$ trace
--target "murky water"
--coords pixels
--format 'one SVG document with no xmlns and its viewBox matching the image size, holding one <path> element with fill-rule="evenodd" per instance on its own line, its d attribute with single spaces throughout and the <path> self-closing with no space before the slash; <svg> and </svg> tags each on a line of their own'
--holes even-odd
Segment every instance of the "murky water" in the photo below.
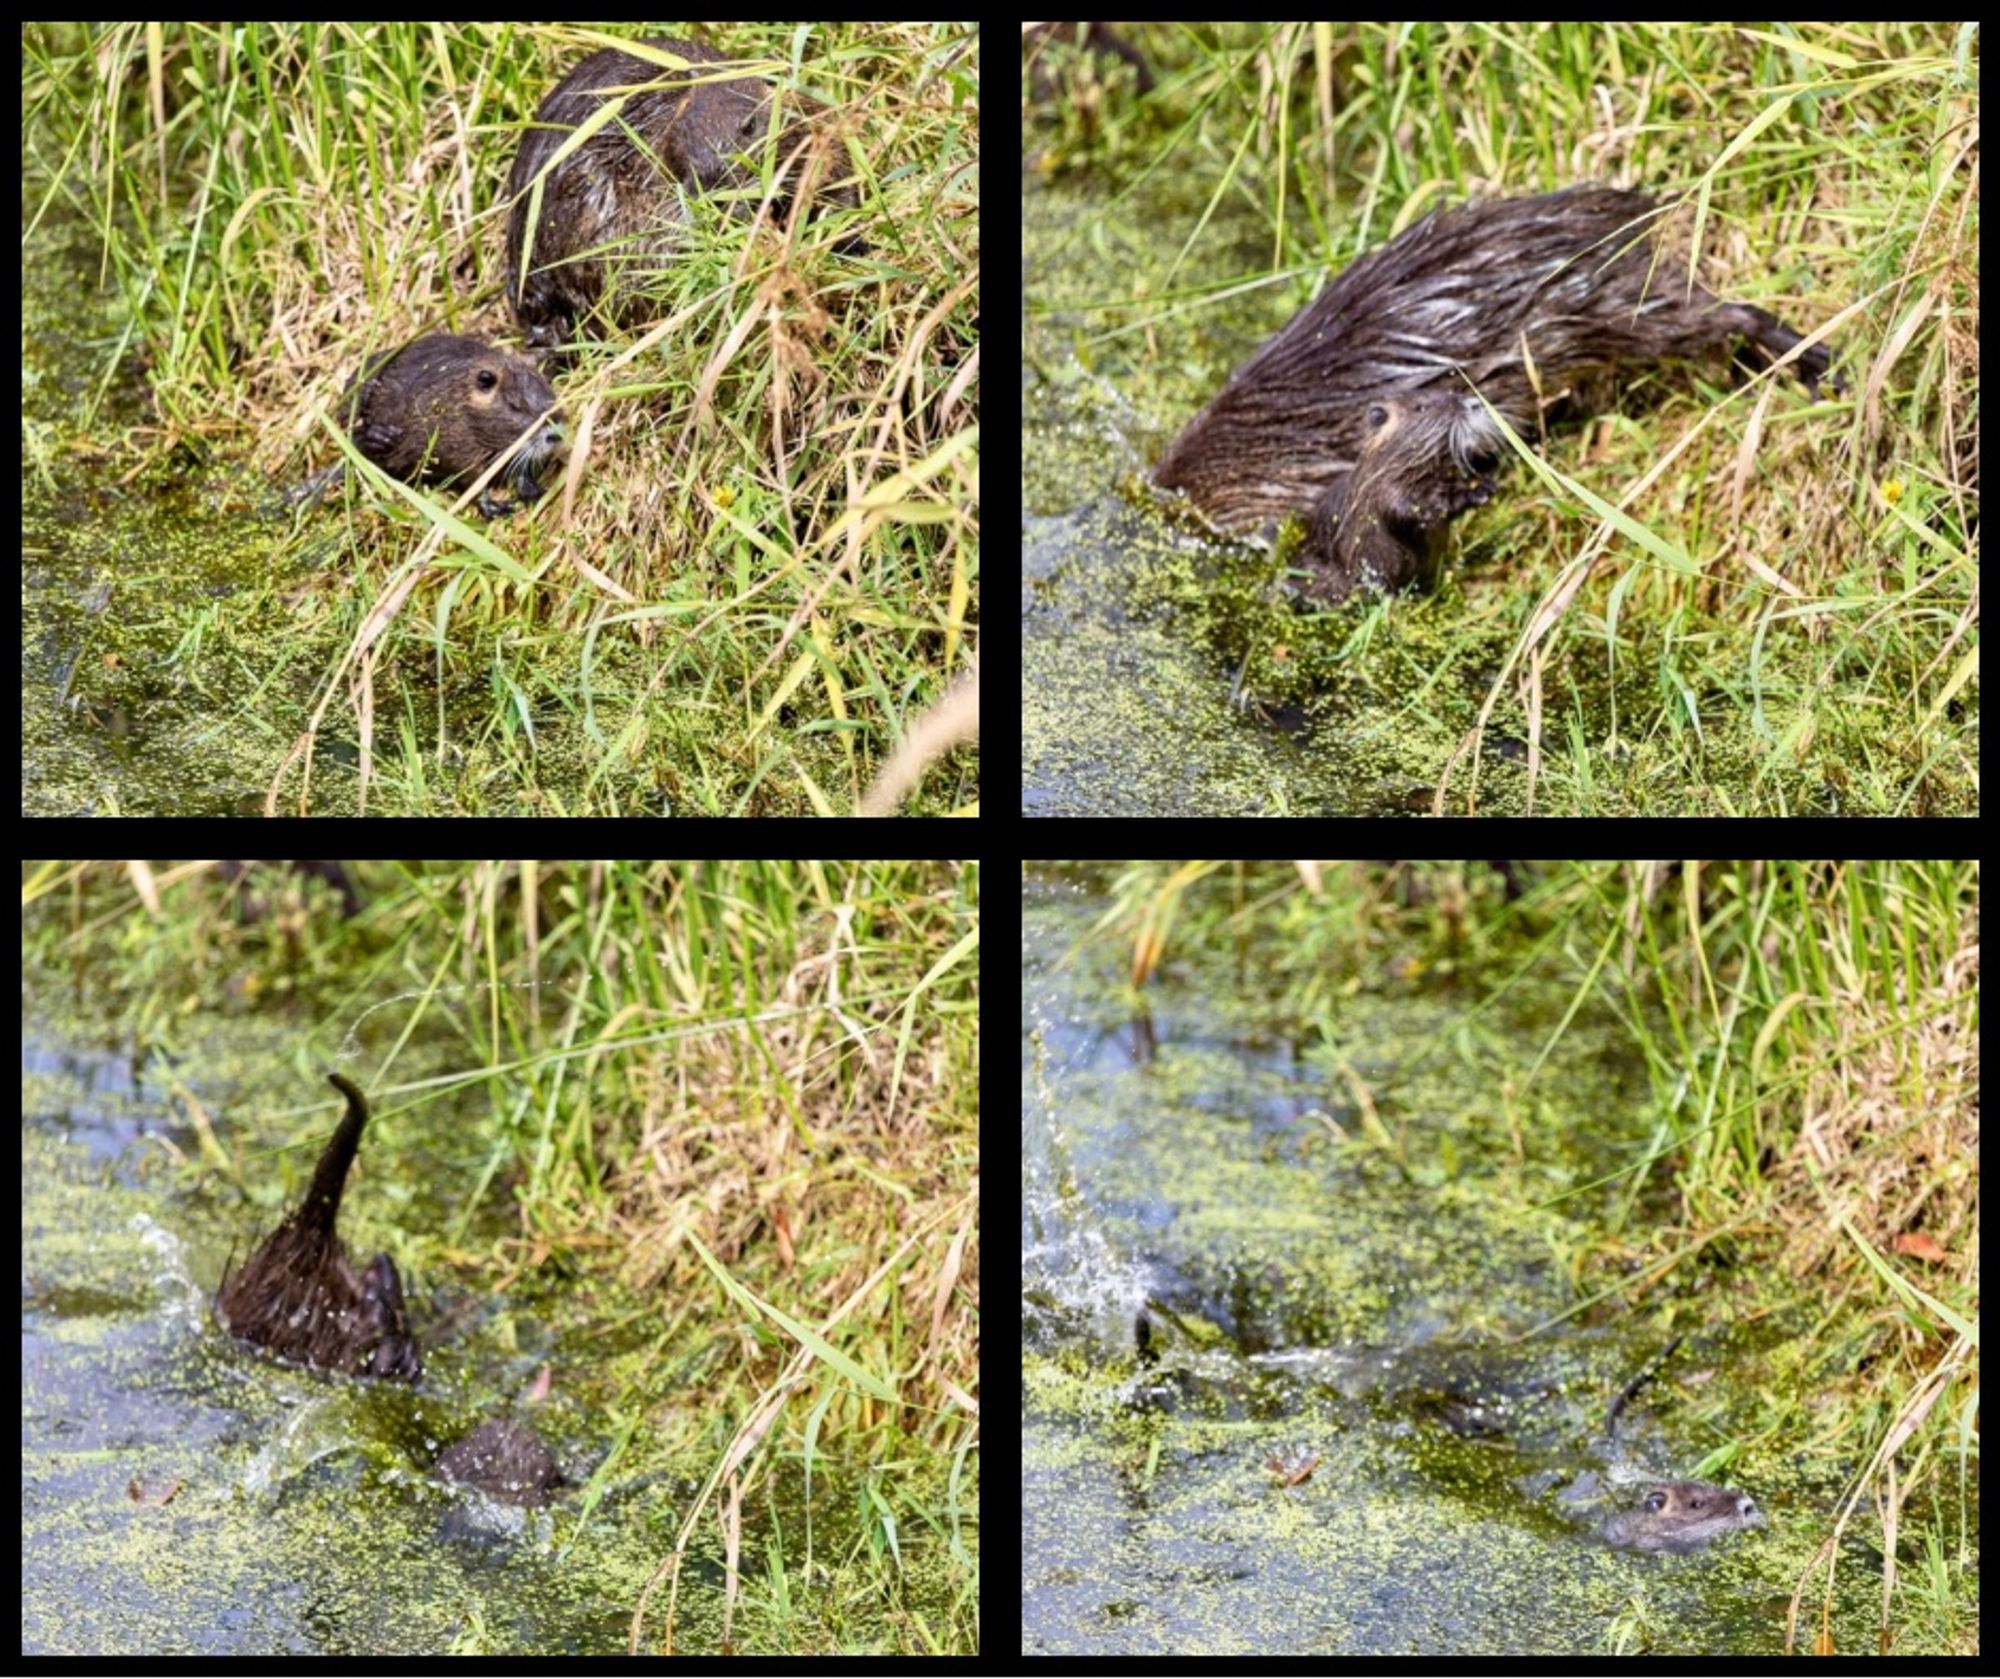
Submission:
<svg viewBox="0 0 2000 1679">
<path fill-rule="evenodd" d="M 1662 1341 L 1651 1311 L 1615 1302 L 1535 1333 L 1577 1302 L 1567 1256 L 1604 1232 L 1628 1192 L 1624 1179 L 1545 1205 L 1642 1153 L 1656 1100 L 1627 1034 L 1605 1010 L 1565 1019 L 1566 991 L 1532 967 L 1434 971 L 1400 955 L 1360 972 L 1328 972 L 1314 1019 L 1297 1012 L 1303 976 L 1283 949 L 1204 952 L 1181 940 L 1135 1016 L 1114 949 L 1062 960 L 1105 906 L 1091 879 L 1048 869 L 1030 877 L 1023 934 L 1024 1650 L 1026 1654 L 1600 1652 L 1628 1602 L 1645 1604 L 1650 1648 L 1710 1652 L 1775 1648 L 1777 1627 L 1749 1605 L 1781 1603 L 1792 1581 L 1782 1508 L 1771 1531 L 1687 1558 L 1636 1557 L 1601 1544 L 1582 1491 L 1688 1464 L 1709 1447 L 1665 1388 L 1632 1407 L 1627 1441 L 1615 1452 L 1599 1437 L 1609 1399 Z M 1720 1332 L 1683 1356 L 1712 1431 L 1742 1360 Z M 1134 1326 L 1145 1313 L 1152 1357 L 1139 1358 Z"/>
<path fill-rule="evenodd" d="M 221 1334 L 210 1312 L 210 1290 L 244 1210 L 161 1199 L 165 1155 L 196 1146 L 157 1077 L 139 1078 L 114 1054 L 42 1040 L 29 1042 L 24 1062 L 23 1415 L 23 1649 L 45 1653 L 323 1654 L 491 1649 L 606 1652 L 622 1649 L 637 1587 L 672 1543 L 673 1507 L 685 1489 L 661 1482 L 617 1495 L 579 1532 L 572 1500 L 559 1531 L 555 1513 L 508 1508 L 435 1478 L 434 1457 L 525 1377 L 538 1350 L 571 1371 L 581 1359 L 524 1302 L 506 1332 L 533 1341 L 519 1370 L 495 1363 L 468 1301 L 424 1292 L 425 1328 L 445 1304 L 459 1307 L 459 1329 L 431 1357 L 422 1389 L 344 1379 L 279 1365 Z M 609 1443 L 581 1428 L 573 1405 L 537 1422 L 581 1481 Z M 213 1085 L 203 1093 L 225 1113 L 239 1104 Z M 374 1172 L 364 1193 L 380 1196 L 386 1172 Z"/>
</svg>

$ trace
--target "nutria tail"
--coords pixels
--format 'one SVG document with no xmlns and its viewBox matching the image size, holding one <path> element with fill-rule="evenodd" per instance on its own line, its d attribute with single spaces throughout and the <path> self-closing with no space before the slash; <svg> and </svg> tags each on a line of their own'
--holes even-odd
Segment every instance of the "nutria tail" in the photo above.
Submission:
<svg viewBox="0 0 2000 1679">
<path fill-rule="evenodd" d="M 299 1226 L 328 1235 L 333 1231 L 345 1183 L 370 1114 L 361 1090 L 341 1074 L 329 1074 L 329 1082 L 348 1100 L 345 1116 L 320 1155 L 310 1187 L 293 1219 Z"/>
<path fill-rule="evenodd" d="M 1676 1335 L 1666 1347 L 1643 1367 L 1615 1398 L 1608 1410 L 1604 1428 L 1605 1439 L 1615 1446 L 1617 1439 L 1617 1426 L 1621 1413 L 1630 1400 L 1654 1379 L 1684 1340 L 1684 1336 Z"/>
</svg>

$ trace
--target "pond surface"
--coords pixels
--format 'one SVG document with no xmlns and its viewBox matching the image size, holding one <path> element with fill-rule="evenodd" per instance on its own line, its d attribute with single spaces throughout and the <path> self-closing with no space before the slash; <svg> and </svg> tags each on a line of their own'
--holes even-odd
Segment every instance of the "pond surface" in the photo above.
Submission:
<svg viewBox="0 0 2000 1679">
<path fill-rule="evenodd" d="M 1775 1650 L 1810 1518 L 1755 1490 L 1773 1525 L 1684 1558 L 1609 1549 L 1596 1525 L 1636 1478 L 1691 1472 L 1755 1406 L 1736 1386 L 1748 1361 L 1721 1294 L 1664 1375 L 1628 1405 L 1615 1446 L 1603 1436 L 1608 1404 L 1669 1340 L 1658 1305 L 1610 1302 L 1580 1313 L 1570 1260 L 1629 1211 L 1630 1179 L 1606 1176 L 1645 1154 L 1658 1103 L 1626 1030 L 1535 975 L 1436 971 L 1402 958 L 1325 979 L 1325 1009 L 1311 1025 L 1286 1013 L 1287 952 L 1250 947 L 1218 959 L 1177 947 L 1137 1015 L 1119 983 L 1122 950 L 1066 955 L 1106 907 L 1093 884 L 1054 870 L 1031 875 L 1023 908 L 1024 1654 L 1335 1654 Z"/>
<path fill-rule="evenodd" d="M 496 1336 L 491 1302 L 424 1289 L 422 1329 L 440 1333 L 421 1388 L 340 1378 L 278 1364 L 220 1333 L 211 1314 L 211 1290 L 236 1239 L 237 1258 L 269 1219 L 233 1199 L 172 1194 L 170 1157 L 199 1147 L 169 1089 L 177 1074 L 136 1077 L 127 1059 L 30 1031 L 24 1051 L 23 1204 L 23 1651 L 36 1654 L 347 1654 L 506 1651 L 622 1653 L 637 1591 L 672 1545 L 677 1512 L 695 1481 L 660 1475 L 608 1493 L 591 1521 L 578 1518 L 576 1487 L 605 1456 L 610 1432 L 577 1391 L 592 1350 L 566 1346 L 547 1303 L 514 1302 Z M 573 1482 L 561 1512 L 517 1509 L 441 1481 L 432 1467 L 440 1448 L 523 1389 L 543 1359 L 563 1373 L 555 1402 L 534 1416 Z M 341 1216 L 350 1235 L 384 1216 L 393 1146 L 385 1136 Z M 194 1081 L 222 1124 L 289 1105 L 268 1089 L 254 1096 L 213 1071 Z M 686 1577 L 684 1635 L 710 1637 L 718 1562 L 697 1554 Z M 284 1066 L 271 1022 L 236 1028 L 241 1063 L 224 1060 L 219 1033 L 203 1043 L 223 1067 Z M 459 1182 L 463 1160 L 437 1172 Z M 496 1357 L 496 1338 L 521 1343 Z M 459 1328 L 436 1331 L 448 1311 Z"/>
</svg>

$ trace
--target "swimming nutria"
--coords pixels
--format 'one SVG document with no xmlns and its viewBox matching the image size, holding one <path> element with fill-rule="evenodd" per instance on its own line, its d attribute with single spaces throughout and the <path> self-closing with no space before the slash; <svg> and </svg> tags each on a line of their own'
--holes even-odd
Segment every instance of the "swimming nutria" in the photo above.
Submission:
<svg viewBox="0 0 2000 1679">
<path fill-rule="evenodd" d="M 420 1350 L 408 1329 L 399 1274 L 387 1256 L 378 1254 L 359 1272 L 336 1234 L 335 1224 L 345 1182 L 369 1114 L 361 1090 L 338 1073 L 329 1080 L 347 1100 L 346 1113 L 321 1155 L 304 1200 L 238 1269 L 226 1276 L 218 1293 L 217 1312 L 228 1331 L 293 1361 L 344 1373 L 416 1382 L 421 1374 Z"/>
<path fill-rule="evenodd" d="M 529 1506 L 545 1506 L 564 1479 L 549 1449 L 531 1428 L 509 1418 L 490 1419 L 445 1450 L 437 1460 L 437 1470 L 447 1480 L 478 1487 L 502 1501 Z"/>
<path fill-rule="evenodd" d="M 1616 1548 L 1684 1553 L 1704 1548 L 1712 1539 L 1729 1532 L 1764 1525 L 1763 1516 L 1750 1496 L 1700 1480 L 1671 1480 L 1652 1483 L 1637 1509 L 1613 1514 L 1597 1526 L 1598 1535 Z M 1608 1452 L 1615 1461 L 1623 1457 L 1618 1431 L 1620 1418 L 1629 1401 L 1657 1375 L 1685 1339 L 1677 1335 L 1624 1387 L 1608 1409 L 1604 1429 Z"/>
<path fill-rule="evenodd" d="M 1765 1525 L 1765 1520 L 1752 1499 L 1742 1493 L 1705 1482 L 1680 1480 L 1660 1483 L 1650 1488 L 1637 1509 L 1613 1515 L 1597 1531 L 1614 1547 L 1653 1552 L 1687 1553 L 1700 1549 L 1723 1534 Z"/>
<path fill-rule="evenodd" d="M 1309 521 L 1305 563 L 1317 572 L 1312 593 L 1338 601 L 1362 583 L 1399 587 L 1427 568 L 1448 519 L 1490 497 L 1500 438 L 1474 389 L 1521 435 L 1534 436 L 1542 397 L 1559 398 L 1587 373 L 1692 357 L 1747 338 L 1749 359 L 1764 366 L 1799 347 L 1801 337 L 1761 307 L 1719 301 L 1655 248 L 1647 232 L 1656 204 L 1646 194 L 1587 185 L 1533 198 L 1481 201 L 1434 213 L 1350 267 L 1245 362 L 1171 444 L 1153 474 L 1159 485 L 1184 492 L 1219 530 L 1252 531 L 1298 513 Z M 1827 351 L 1814 345 L 1790 365 L 1814 396 L 1828 367 Z"/>
<path fill-rule="evenodd" d="M 622 325 L 646 315 L 636 291 L 671 264 L 686 215 L 682 192 L 742 191 L 756 184 L 759 174 L 743 160 L 762 156 L 776 98 L 785 100 L 776 152 L 794 189 L 820 166 L 796 154 L 809 137 L 818 103 L 754 77 L 719 78 L 714 67 L 732 64 L 730 56 L 698 43 L 657 36 L 638 44 L 687 60 L 686 68 L 671 69 L 614 48 L 592 53 L 572 69 L 541 103 L 521 143 L 506 189 L 511 206 L 506 240 L 508 297 L 529 345 L 563 344 L 603 302 L 602 316 Z M 558 162 L 555 154 L 573 140 L 573 132 L 615 101 L 619 112 Z M 821 199 L 852 206 L 856 191 L 849 185 L 821 190 Z M 866 248 L 852 236 L 836 247 L 850 252 Z"/>
<path fill-rule="evenodd" d="M 472 337 L 435 333 L 368 360 L 343 393 L 336 408 L 361 454 L 387 473 L 406 482 L 451 485 L 478 477 L 496 458 L 520 442 L 519 450 L 494 484 L 481 492 L 478 507 L 489 518 L 513 510 L 493 493 L 502 484 L 511 485 L 521 501 L 532 501 L 544 493 L 538 475 L 563 447 L 556 398 L 551 386 L 533 364 Z M 298 494 L 318 493 L 343 476 L 338 465 L 310 480 Z"/>
</svg>

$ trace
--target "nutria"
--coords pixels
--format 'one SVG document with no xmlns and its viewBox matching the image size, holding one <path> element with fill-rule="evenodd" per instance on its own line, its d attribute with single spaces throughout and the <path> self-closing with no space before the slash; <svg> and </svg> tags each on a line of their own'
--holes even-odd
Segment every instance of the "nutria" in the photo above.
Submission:
<svg viewBox="0 0 2000 1679">
<path fill-rule="evenodd" d="M 223 1324 L 234 1335 L 259 1344 L 283 1358 L 336 1372 L 416 1382 L 422 1373 L 419 1349 L 408 1329 L 399 1274 L 388 1256 L 378 1254 L 359 1272 L 337 1235 L 334 1227 L 345 1182 L 369 1114 L 361 1090 L 338 1073 L 329 1080 L 348 1102 L 345 1115 L 322 1153 L 304 1200 L 220 1287 L 216 1307 Z"/>
<path fill-rule="evenodd" d="M 1051 69 L 1049 53 L 1041 49 L 1049 42 L 1062 43 L 1067 49 L 1083 48 L 1109 62 L 1107 69 L 1119 62 L 1132 68 L 1137 92 L 1143 95 L 1152 91 L 1155 82 L 1146 57 L 1109 22 L 1057 22 L 1036 24 L 1026 32 L 1035 45 L 1029 84 L 1032 99 L 1045 102 L 1060 89 L 1060 77 Z"/>
<path fill-rule="evenodd" d="M 1504 441 L 1486 408 L 1467 392 L 1425 388 L 1385 397 L 1369 405 L 1360 418 L 1361 437 L 1354 465 L 1311 506 L 1298 559 L 1310 572 L 1307 596 L 1336 604 L 1357 586 L 1385 592 L 1436 584 L 1449 520 L 1491 499 Z"/>
<path fill-rule="evenodd" d="M 217 860 L 217 877 L 236 886 L 240 917 L 246 924 L 265 920 L 271 909 L 270 897 L 259 889 L 255 877 L 257 871 L 287 871 L 301 879 L 318 878 L 340 896 L 342 918 L 351 918 L 360 912 L 361 902 L 357 890 L 340 860 Z"/>
<path fill-rule="evenodd" d="M 1764 1518 L 1752 1499 L 1740 1492 L 1699 1481 L 1679 1480 L 1659 1483 L 1649 1489 L 1637 1509 L 1612 1515 L 1598 1530 L 1604 1540 L 1615 1547 L 1650 1552 L 1688 1553 L 1703 1548 L 1712 1540 L 1724 1534 L 1764 1525 Z"/>
<path fill-rule="evenodd" d="M 490 518 L 512 508 L 493 494 L 499 484 L 510 484 L 521 501 L 532 501 L 544 493 L 538 476 L 563 446 L 555 393 L 534 364 L 471 337 L 436 333 L 370 359 L 350 381 L 336 408 L 361 454 L 385 472 L 405 482 L 450 485 L 476 478 L 499 456 L 520 445 L 496 482 L 480 493 L 479 510 Z M 297 495 L 315 494 L 339 480 L 343 470 L 337 466 L 309 481 Z"/>
<path fill-rule="evenodd" d="M 736 60 L 705 45 L 658 36 L 637 44 L 686 60 L 685 67 L 671 69 L 614 48 L 592 53 L 573 68 L 541 103 L 521 143 L 505 192 L 511 205 L 506 241 L 508 298 L 530 346 L 564 344 L 590 317 L 626 326 L 648 314 L 637 292 L 667 268 L 680 244 L 684 191 L 741 194 L 737 209 L 750 213 L 759 172 L 744 161 L 762 156 L 773 119 L 773 101 L 780 101 L 777 155 L 791 183 L 778 208 L 789 208 L 791 190 L 823 166 L 802 154 L 822 105 L 757 78 L 716 72 Z M 579 128 L 614 103 L 619 110 L 578 147 L 557 159 Z M 852 207 L 858 199 L 848 184 L 821 188 L 820 200 Z M 836 245 L 847 253 L 866 248 L 852 235 Z"/>
<path fill-rule="evenodd" d="M 563 1476 L 547 1447 L 532 1429 L 510 1418 L 491 1419 L 444 1451 L 437 1460 L 437 1469 L 446 1480 L 478 1487 L 499 1500 L 527 1506 L 544 1506 L 563 1483 Z"/>
<path fill-rule="evenodd" d="M 1614 1547 L 1652 1552 L 1688 1553 L 1702 1548 L 1719 1535 L 1765 1524 L 1752 1498 L 1734 1490 L 1699 1481 L 1669 1480 L 1652 1482 L 1637 1509 L 1615 1513 L 1598 1525 L 1599 1536 Z M 1610 1405 L 1603 1425 L 1607 1452 L 1615 1466 L 1626 1456 L 1619 1438 L 1620 1417 L 1631 1400 L 1650 1383 L 1683 1343 L 1684 1337 L 1676 1336 L 1626 1384 Z"/>
<path fill-rule="evenodd" d="M 1643 193 L 1588 186 L 1531 198 L 1481 201 L 1434 213 L 1352 265 L 1243 364 L 1167 449 L 1153 476 L 1163 487 L 1182 490 L 1214 526 L 1228 532 L 1254 531 L 1299 514 L 1309 523 L 1303 561 L 1316 573 L 1311 593 L 1336 601 L 1363 583 L 1400 587 L 1427 568 L 1450 518 L 1489 497 L 1500 437 L 1480 398 L 1524 436 L 1534 436 L 1543 398 L 1562 397 L 1585 374 L 1698 356 L 1742 338 L 1748 360 L 1765 366 L 1797 349 L 1802 339 L 1774 315 L 1750 304 L 1720 302 L 1654 246 L 1647 231 L 1656 203 Z M 1801 351 L 1789 365 L 1815 397 L 1829 357 L 1818 345 Z"/>
</svg>

